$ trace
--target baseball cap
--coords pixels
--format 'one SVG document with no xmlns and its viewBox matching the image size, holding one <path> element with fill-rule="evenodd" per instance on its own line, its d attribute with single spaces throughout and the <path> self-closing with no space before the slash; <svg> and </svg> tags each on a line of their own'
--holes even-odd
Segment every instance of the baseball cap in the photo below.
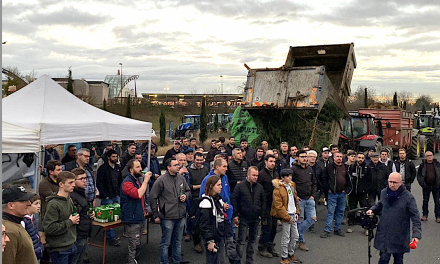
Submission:
<svg viewBox="0 0 440 264">
<path fill-rule="evenodd" d="M 188 149 L 184 151 L 184 154 L 192 153 L 195 151 L 191 148 L 188 148 Z"/>
<path fill-rule="evenodd" d="M 379 153 L 375 152 L 371 154 L 370 157 L 378 157 L 379 155 Z"/>
<path fill-rule="evenodd" d="M 331 150 L 327 147 L 323 147 L 322 152 L 329 151 Z"/>
<path fill-rule="evenodd" d="M 27 192 L 25 188 L 22 186 L 11 186 L 3 190 L 2 195 L 2 204 L 5 204 L 10 202 L 27 201 L 31 200 L 36 194 Z"/>
</svg>

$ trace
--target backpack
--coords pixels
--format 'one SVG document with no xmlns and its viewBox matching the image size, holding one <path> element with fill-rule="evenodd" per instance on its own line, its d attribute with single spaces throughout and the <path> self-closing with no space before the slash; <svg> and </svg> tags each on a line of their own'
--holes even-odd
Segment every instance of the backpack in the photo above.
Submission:
<svg viewBox="0 0 440 264">
<path fill-rule="evenodd" d="M 199 230 L 200 223 L 200 219 L 201 209 L 199 206 L 201 202 L 205 199 L 209 200 L 211 204 L 212 207 L 214 207 L 212 200 L 207 197 L 200 197 L 202 198 L 196 197 L 198 198 L 193 198 L 188 213 L 189 217 L 189 221 L 191 222 L 193 230 Z"/>
</svg>

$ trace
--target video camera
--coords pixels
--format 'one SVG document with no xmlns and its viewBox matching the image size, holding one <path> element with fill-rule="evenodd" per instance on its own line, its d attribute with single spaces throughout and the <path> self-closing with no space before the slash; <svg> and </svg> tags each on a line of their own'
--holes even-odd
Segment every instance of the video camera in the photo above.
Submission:
<svg viewBox="0 0 440 264">
<path fill-rule="evenodd" d="M 368 215 L 366 212 L 370 209 L 366 207 L 362 207 L 364 208 L 358 208 L 348 211 L 348 215 L 355 215 L 355 222 L 362 226 L 365 229 L 372 230 L 377 227 L 378 221 L 378 217 L 375 215 Z"/>
</svg>

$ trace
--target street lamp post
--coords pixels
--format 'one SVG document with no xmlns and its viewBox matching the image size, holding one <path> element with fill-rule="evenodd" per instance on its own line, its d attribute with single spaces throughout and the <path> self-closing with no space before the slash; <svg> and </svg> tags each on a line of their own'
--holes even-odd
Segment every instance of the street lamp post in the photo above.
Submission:
<svg viewBox="0 0 440 264">
<path fill-rule="evenodd" d="M 119 63 L 119 64 L 121 67 L 120 76 L 121 74 L 121 82 L 120 80 L 121 84 L 121 87 L 120 90 L 121 88 L 120 93 L 122 98 L 123 81 L 122 72 L 122 63 Z M 121 98 L 121 102 L 122 104 L 122 100 Z"/>
<path fill-rule="evenodd" d="M 219 76 L 221 77 L 221 94 L 223 94 L 223 75 Z"/>
<path fill-rule="evenodd" d="M 167 98 L 168 90 L 171 88 L 167 87 L 162 88 L 165 90 L 166 94 L 166 100 L 167 102 Z"/>
</svg>

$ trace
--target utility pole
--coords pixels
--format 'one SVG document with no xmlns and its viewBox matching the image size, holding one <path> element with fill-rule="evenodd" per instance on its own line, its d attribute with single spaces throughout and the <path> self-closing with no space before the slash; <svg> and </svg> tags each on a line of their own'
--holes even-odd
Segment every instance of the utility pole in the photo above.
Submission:
<svg viewBox="0 0 440 264">
<path fill-rule="evenodd" d="M 221 94 L 223 94 L 223 75 L 220 75 L 221 79 Z"/>
<path fill-rule="evenodd" d="M 122 96 L 123 83 L 123 79 L 122 75 L 123 77 L 122 72 L 122 63 L 119 63 L 119 64 L 121 67 L 121 72 L 120 70 L 121 78 L 121 86 L 119 94 L 121 95 L 122 98 Z M 121 97 L 121 102 L 122 104 L 122 99 Z"/>
</svg>

